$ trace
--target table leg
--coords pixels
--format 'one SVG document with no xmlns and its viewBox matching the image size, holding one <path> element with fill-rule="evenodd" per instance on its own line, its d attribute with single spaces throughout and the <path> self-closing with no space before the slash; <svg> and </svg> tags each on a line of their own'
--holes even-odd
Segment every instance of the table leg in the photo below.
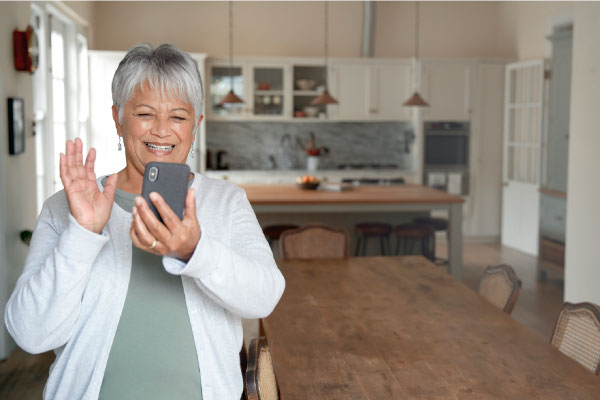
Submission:
<svg viewBox="0 0 600 400">
<path fill-rule="evenodd" d="M 449 271 L 455 278 L 460 280 L 462 276 L 462 207 L 463 207 L 462 203 L 455 203 L 450 206 L 449 213 L 449 238 L 448 249 Z"/>
</svg>

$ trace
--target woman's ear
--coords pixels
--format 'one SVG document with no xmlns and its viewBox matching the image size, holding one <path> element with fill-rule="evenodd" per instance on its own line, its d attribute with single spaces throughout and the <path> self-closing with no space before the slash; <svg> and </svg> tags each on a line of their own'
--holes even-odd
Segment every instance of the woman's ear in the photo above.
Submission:
<svg viewBox="0 0 600 400">
<path fill-rule="evenodd" d="M 201 123 L 203 119 L 203 114 L 201 114 L 198 119 L 197 124 L 198 127 Z"/>
<path fill-rule="evenodd" d="M 121 126 L 119 121 L 119 117 L 117 108 L 114 104 L 112 107 L 112 114 L 116 129 L 119 136 L 123 136 L 121 134 Z"/>
</svg>

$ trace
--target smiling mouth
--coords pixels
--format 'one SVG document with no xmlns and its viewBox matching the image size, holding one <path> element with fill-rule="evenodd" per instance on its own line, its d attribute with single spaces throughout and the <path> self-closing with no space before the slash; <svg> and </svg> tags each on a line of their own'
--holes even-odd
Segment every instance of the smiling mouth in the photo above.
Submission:
<svg viewBox="0 0 600 400">
<path fill-rule="evenodd" d="M 146 142 L 144 142 L 146 146 L 152 150 L 156 151 L 167 152 L 171 150 L 176 146 L 174 145 L 159 145 Z"/>
</svg>

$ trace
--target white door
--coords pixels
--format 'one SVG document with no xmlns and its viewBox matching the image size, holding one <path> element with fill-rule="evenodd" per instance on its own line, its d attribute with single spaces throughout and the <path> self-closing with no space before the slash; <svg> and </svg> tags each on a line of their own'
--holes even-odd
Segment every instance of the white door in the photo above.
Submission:
<svg viewBox="0 0 600 400">
<path fill-rule="evenodd" d="M 505 107 L 503 173 L 502 228 L 502 244 L 532 255 L 538 255 L 539 200 L 542 127 L 543 116 L 544 64 L 542 60 L 535 60 L 507 65 L 505 84 Z"/>
</svg>

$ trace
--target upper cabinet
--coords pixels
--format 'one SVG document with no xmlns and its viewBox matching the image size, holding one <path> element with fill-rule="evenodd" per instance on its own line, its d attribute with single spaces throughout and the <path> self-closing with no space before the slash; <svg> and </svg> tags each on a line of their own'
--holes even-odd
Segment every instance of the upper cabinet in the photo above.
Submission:
<svg viewBox="0 0 600 400">
<path fill-rule="evenodd" d="M 472 111 L 470 91 L 473 67 L 475 66 L 473 62 L 465 61 L 444 60 L 440 61 L 427 60 L 422 62 L 421 67 L 421 85 L 423 98 L 431 105 L 422 109 L 421 115 L 424 120 L 470 120 Z"/>
<path fill-rule="evenodd" d="M 401 105 L 410 94 L 411 78 L 409 61 L 400 60 L 332 60 L 327 72 L 320 59 L 239 59 L 234 66 L 230 68 L 226 59 L 209 59 L 207 63 L 208 87 L 207 115 L 209 119 L 290 120 L 300 121 L 319 120 L 352 121 L 391 120 L 410 120 L 411 110 Z M 339 101 L 339 105 L 313 105 L 312 101 L 321 94 L 326 85 L 326 72 L 328 88 L 333 97 Z M 220 104 L 221 100 L 233 86 L 236 94 L 243 99 L 245 103 L 235 104 Z"/>
</svg>

